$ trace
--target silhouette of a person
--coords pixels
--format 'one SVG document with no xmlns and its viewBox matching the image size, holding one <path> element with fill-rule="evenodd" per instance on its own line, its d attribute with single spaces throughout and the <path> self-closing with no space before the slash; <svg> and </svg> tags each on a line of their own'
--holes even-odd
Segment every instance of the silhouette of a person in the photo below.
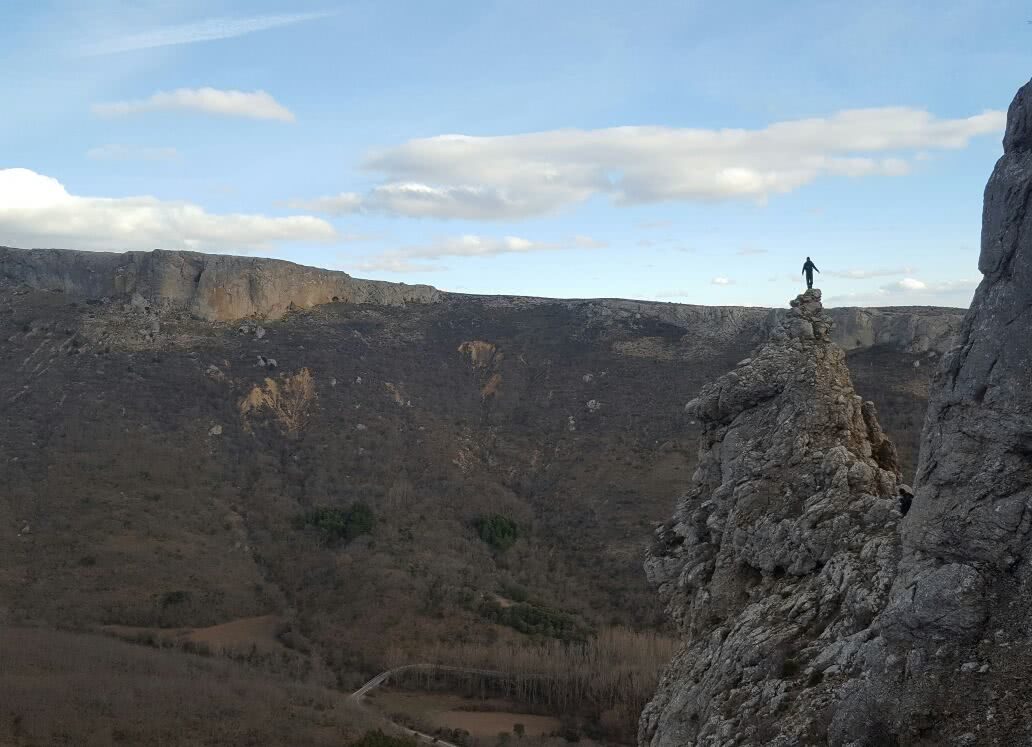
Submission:
<svg viewBox="0 0 1032 747">
<path fill-rule="evenodd" d="M 813 289 L 813 272 L 816 270 L 819 274 L 820 272 L 808 255 L 801 271 L 806 274 L 807 289 Z"/>
</svg>

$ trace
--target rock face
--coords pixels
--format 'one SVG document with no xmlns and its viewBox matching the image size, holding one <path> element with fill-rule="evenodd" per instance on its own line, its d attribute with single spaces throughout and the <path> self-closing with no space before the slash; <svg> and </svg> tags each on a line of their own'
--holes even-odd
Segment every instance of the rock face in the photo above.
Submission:
<svg viewBox="0 0 1032 747">
<path fill-rule="evenodd" d="M 54 289 L 91 298 L 139 296 L 156 304 L 168 304 L 184 308 L 202 319 L 224 321 L 248 317 L 279 318 L 292 306 L 304 308 L 334 301 L 394 305 L 410 302 L 432 302 L 440 299 L 440 292 L 429 286 L 354 279 L 346 273 L 300 266 L 286 261 L 177 251 L 127 252 L 122 254 L 46 249 L 24 250 L 0 247 L 0 278 L 41 289 Z"/>
<path fill-rule="evenodd" d="M 964 313 L 958 309 L 944 309 L 932 307 L 904 307 L 870 308 L 842 307 L 832 309 L 828 312 L 835 324 L 832 333 L 832 340 L 846 351 L 882 345 L 914 353 L 934 352 L 942 354 L 952 348 L 954 339 L 959 332 Z"/>
<path fill-rule="evenodd" d="M 964 309 L 913 306 L 874 308 L 840 307 L 825 310 L 833 322 L 832 341 L 847 351 L 881 346 L 910 353 L 945 353 L 952 348 L 964 316 Z M 645 318 L 656 320 L 692 331 L 697 335 L 703 333 L 717 343 L 745 332 L 752 332 L 764 339 L 780 322 L 785 313 L 782 309 L 768 309 L 760 307 L 709 306 L 614 299 L 597 299 L 588 301 L 562 301 L 568 306 L 582 310 L 588 318 L 605 319 Z M 495 305 L 514 306 L 555 303 L 552 299 L 516 297 L 484 297 Z"/>
<path fill-rule="evenodd" d="M 881 431 L 873 405 L 855 394 L 842 350 L 831 341 L 831 319 L 823 310 L 816 289 L 793 299 L 791 311 L 778 317 L 768 342 L 731 372 L 706 387 L 686 408 L 703 425 L 698 469 L 673 521 L 662 528 L 645 564 L 649 579 L 658 587 L 686 639 L 641 718 L 640 743 L 661 747 L 688 745 L 789 745 L 817 743 L 825 734 L 822 719 L 845 675 L 834 667 L 855 634 L 864 630 L 885 602 L 897 566 L 900 476 L 894 448 Z"/>
<path fill-rule="evenodd" d="M 983 277 L 962 327 L 956 348 L 946 356 L 934 386 L 923 434 L 913 508 L 901 526 L 902 561 L 889 604 L 872 626 L 879 637 L 868 646 L 870 670 L 839 709 L 833 734 L 839 742 L 863 745 L 863 701 L 883 704 L 902 743 L 1032 744 L 1032 722 L 1027 717 L 1028 640 L 1032 635 L 1028 614 L 1032 607 L 1032 510 L 1032 237 L 1032 86 L 1031 82 L 1019 91 L 1009 110 L 1004 150 L 985 189 L 980 267 Z"/>
<path fill-rule="evenodd" d="M 985 189 L 980 267 L 983 277 L 953 349 L 945 356 L 935 382 L 924 427 L 914 495 L 902 522 L 890 500 L 895 470 L 869 407 L 858 408 L 867 429 L 866 443 L 851 398 L 831 395 L 844 388 L 823 330 L 804 295 L 759 355 L 709 388 L 690 406 L 704 421 L 707 435 L 697 481 L 646 564 L 685 631 L 686 642 L 641 721 L 643 744 L 827 744 L 852 747 L 891 745 L 1032 745 L 1028 677 L 1032 660 L 1032 393 L 1032 81 L 1011 103 L 1002 155 Z M 822 503 L 835 510 L 811 516 Z"/>
</svg>

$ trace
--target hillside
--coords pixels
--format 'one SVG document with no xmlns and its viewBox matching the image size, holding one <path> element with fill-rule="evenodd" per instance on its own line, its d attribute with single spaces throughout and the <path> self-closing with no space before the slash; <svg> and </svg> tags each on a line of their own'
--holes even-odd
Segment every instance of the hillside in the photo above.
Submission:
<svg viewBox="0 0 1032 747">
<path fill-rule="evenodd" d="M 666 625 L 640 568 L 653 525 L 665 519 L 695 469 L 701 426 L 684 408 L 705 383 L 731 370 L 779 323 L 781 311 L 608 300 L 575 301 L 454 295 L 423 287 L 375 284 L 284 263 L 171 252 L 120 255 L 0 249 L 0 454 L 0 544 L 11 549 L 0 571 L 0 623 L 104 631 L 137 640 L 160 639 L 163 630 L 203 628 L 256 619 L 274 619 L 276 649 L 259 657 L 276 674 L 308 678 L 325 666 L 340 687 L 350 688 L 383 665 L 495 642 L 583 638 L 614 625 L 652 631 Z M 931 372 L 950 345 L 961 311 L 919 309 L 831 310 L 857 391 L 876 402 L 885 431 L 897 442 L 905 476 L 912 474 Z"/>
</svg>

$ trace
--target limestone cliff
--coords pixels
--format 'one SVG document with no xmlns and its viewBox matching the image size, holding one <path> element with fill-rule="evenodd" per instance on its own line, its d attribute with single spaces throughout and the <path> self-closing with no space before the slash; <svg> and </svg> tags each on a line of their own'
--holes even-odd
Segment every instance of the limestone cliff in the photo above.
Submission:
<svg viewBox="0 0 1032 747">
<path fill-rule="evenodd" d="M 334 301 L 396 305 L 408 302 L 430 303 L 463 296 L 441 292 L 430 286 L 356 279 L 345 273 L 303 266 L 279 260 L 177 251 L 109 253 L 50 249 L 26 250 L 0 247 L 0 280 L 43 290 L 56 290 L 88 298 L 130 299 L 135 295 L 156 306 L 169 305 L 210 321 L 229 321 L 249 317 L 277 319 L 291 307 L 306 308 Z M 758 307 L 709 306 L 609 299 L 567 300 L 521 297 L 478 297 L 487 305 L 520 308 L 561 303 L 591 323 L 602 325 L 634 319 L 653 319 L 682 328 L 693 335 L 692 347 L 684 352 L 708 358 L 713 352 L 699 342 L 721 345 L 746 333 L 761 339 L 777 324 L 782 312 Z M 845 307 L 828 311 L 835 323 L 832 333 L 834 341 L 848 351 L 883 346 L 909 353 L 946 353 L 959 328 L 962 310 L 924 307 L 858 309 Z"/>
<path fill-rule="evenodd" d="M 902 560 L 888 607 L 874 622 L 861 679 L 844 697 L 831 734 L 834 742 L 857 745 L 872 744 L 866 735 L 864 703 L 877 703 L 902 744 L 1032 744 L 1032 721 L 1028 717 L 1028 679 L 1032 599 L 1032 347 L 1032 81 L 1019 91 L 1009 110 L 1004 149 L 985 190 L 979 269 L 983 275 L 955 348 L 945 359 L 935 384 L 924 428 L 913 508 L 901 526 Z"/>
<path fill-rule="evenodd" d="M 910 353 L 944 353 L 951 349 L 964 315 L 963 309 L 914 306 L 872 308 L 840 307 L 825 310 L 834 323 L 831 331 L 832 341 L 847 351 L 881 346 Z M 588 318 L 601 322 L 633 318 L 658 320 L 693 332 L 697 337 L 701 332 L 717 343 L 745 332 L 755 334 L 758 343 L 778 325 L 785 312 L 781 309 L 735 306 L 710 306 L 617 299 L 593 299 L 589 300 L 567 300 L 562 303 L 581 312 Z M 530 305 L 556 303 L 554 299 L 498 296 L 482 298 L 496 306 L 526 307 Z"/>
<path fill-rule="evenodd" d="M 883 605 L 896 569 L 896 524 L 901 517 L 895 449 L 882 433 L 873 405 L 855 394 L 842 350 L 831 341 L 831 322 L 815 289 L 796 298 L 789 313 L 779 317 L 768 342 L 731 372 L 706 387 L 686 408 L 703 426 L 698 469 L 673 521 L 663 527 L 646 563 L 647 574 L 663 595 L 686 640 L 641 719 L 641 743 L 662 747 L 696 744 L 775 745 L 812 744 L 823 736 L 822 716 L 844 674 L 829 668 L 841 642 L 865 628 Z"/>
<path fill-rule="evenodd" d="M 58 289 L 67 293 L 92 297 L 131 297 L 134 293 L 157 304 L 168 304 L 184 308 L 202 319 L 226 321 L 248 317 L 279 318 L 292 306 L 302 308 L 335 301 L 392 305 L 408 302 L 430 302 L 438 300 L 440 293 L 432 287 L 356 279 L 345 273 L 302 266 L 279 260 L 173 251 L 111 253 L 42 249 L 24 250 L 0 247 L 0 278 L 42 289 Z"/>
<path fill-rule="evenodd" d="M 686 642 L 641 721 L 641 743 L 654 745 L 825 744 L 850 747 L 1032 744 L 1028 676 L 1032 657 L 1032 378 L 1032 81 L 1020 90 L 1009 110 L 1003 153 L 985 189 L 980 270 L 984 277 L 932 388 L 911 508 L 901 522 L 891 498 L 895 478 L 892 457 L 868 408 L 859 408 L 866 434 L 830 346 L 806 296 L 775 330 L 774 338 L 756 357 L 705 390 L 690 406 L 706 426 L 701 466 L 674 522 L 665 528 L 646 565 L 684 631 Z"/>
</svg>

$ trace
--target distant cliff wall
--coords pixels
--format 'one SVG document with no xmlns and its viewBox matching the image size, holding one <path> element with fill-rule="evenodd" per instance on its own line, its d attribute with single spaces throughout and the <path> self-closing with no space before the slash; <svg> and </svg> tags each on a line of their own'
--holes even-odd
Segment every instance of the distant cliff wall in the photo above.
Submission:
<svg viewBox="0 0 1032 747">
<path fill-rule="evenodd" d="M 832 341 L 846 351 L 869 348 L 882 345 L 906 352 L 944 354 L 950 350 L 961 327 L 965 311 L 957 308 L 915 306 L 911 307 L 876 307 L 872 308 L 842 307 L 824 310 L 834 324 L 831 334 Z M 709 337 L 715 340 L 724 340 L 751 333 L 758 345 L 778 326 L 787 312 L 782 309 L 741 306 L 711 306 L 616 299 L 562 300 L 525 297 L 497 296 L 488 298 L 489 302 L 501 306 L 521 306 L 556 302 L 581 310 L 588 318 L 609 316 L 615 318 L 638 317 L 652 319 L 681 327 L 697 336 Z"/>
<path fill-rule="evenodd" d="M 203 319 L 225 321 L 248 317 L 279 318 L 292 306 L 306 308 L 334 301 L 396 305 L 410 302 L 431 303 L 455 296 L 429 286 L 356 279 L 346 273 L 304 266 L 280 260 L 174 251 L 110 253 L 51 249 L 26 250 L 0 247 L 0 279 L 48 290 L 55 289 L 85 297 L 129 297 L 137 293 L 154 303 L 181 306 Z M 559 302 L 584 313 L 587 318 L 640 316 L 675 325 L 716 342 L 752 333 L 759 344 L 778 323 L 784 312 L 760 307 L 690 305 L 614 299 L 568 300 L 500 296 L 483 298 L 490 303 L 508 307 Z M 831 339 L 846 351 L 883 345 L 910 352 L 948 352 L 960 327 L 964 310 L 927 307 L 837 308 L 827 312 L 835 323 Z"/>
<path fill-rule="evenodd" d="M 25 250 L 0 247 L 0 278 L 42 289 L 59 289 L 68 293 L 90 297 L 130 296 L 137 293 L 154 303 L 180 306 L 202 318 L 210 320 L 232 320 L 246 317 L 279 318 L 292 306 L 304 308 L 334 301 L 394 305 L 410 302 L 435 302 L 442 294 L 432 287 L 356 279 L 343 272 L 307 267 L 279 260 L 173 251 L 111 253 L 44 249 Z"/>
</svg>

